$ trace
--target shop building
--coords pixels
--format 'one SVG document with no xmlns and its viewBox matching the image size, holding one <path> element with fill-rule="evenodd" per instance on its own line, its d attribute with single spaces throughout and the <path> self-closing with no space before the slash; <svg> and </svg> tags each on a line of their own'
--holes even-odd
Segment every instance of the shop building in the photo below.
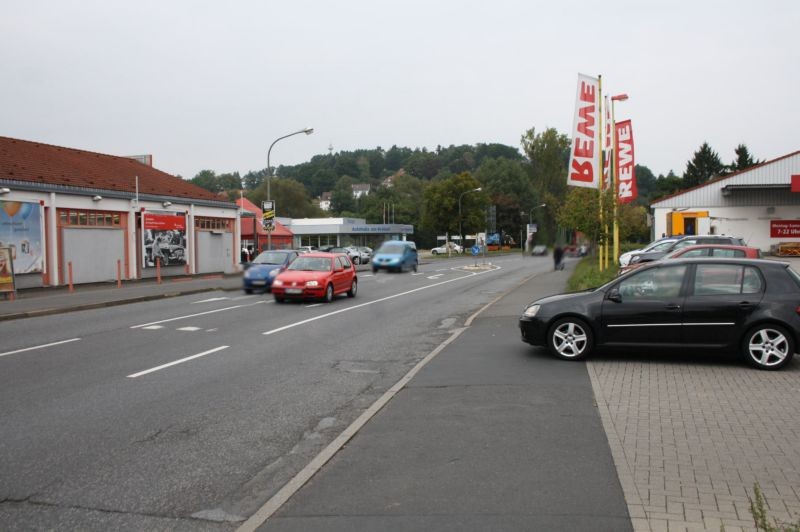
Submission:
<svg viewBox="0 0 800 532">
<path fill-rule="evenodd" d="M 146 278 L 161 275 L 239 272 L 240 226 L 237 205 L 182 179 L 153 168 L 151 156 L 121 157 L 0 136 L 0 247 L 11 248 L 16 289 L 23 288 Z"/>
<path fill-rule="evenodd" d="M 246 198 L 241 198 L 235 202 L 241 207 L 241 233 L 242 247 L 249 249 L 251 245 L 253 250 L 260 252 L 268 248 L 271 242 L 272 249 L 293 249 L 294 234 L 277 220 L 273 220 L 274 225 L 269 233 L 262 223 L 263 211 L 256 205 Z"/>
<path fill-rule="evenodd" d="M 662 235 L 718 234 L 740 237 L 750 246 L 759 248 L 762 252 L 786 255 L 800 254 L 800 150 L 739 172 L 713 179 L 701 185 L 666 197 L 650 205 L 653 218 L 653 233 L 656 238 Z"/>
<path fill-rule="evenodd" d="M 281 218 L 281 222 L 294 236 L 294 247 L 307 246 L 313 246 L 320 247 L 328 245 L 339 246 L 347 246 L 351 245 L 376 247 L 385 240 L 407 240 L 409 236 L 414 234 L 413 225 L 403 224 L 368 224 L 365 219 L 344 218 L 286 219 Z"/>
</svg>

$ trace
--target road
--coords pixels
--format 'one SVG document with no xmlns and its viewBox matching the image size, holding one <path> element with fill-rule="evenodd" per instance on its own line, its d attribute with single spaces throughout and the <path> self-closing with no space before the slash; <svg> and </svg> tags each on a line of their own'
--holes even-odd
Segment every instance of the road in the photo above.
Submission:
<svg viewBox="0 0 800 532">
<path fill-rule="evenodd" d="M 254 512 L 358 416 L 473 313 L 532 274 L 553 268 L 549 258 L 511 256 L 494 259 L 495 269 L 471 271 L 462 268 L 476 262 L 471 258 L 439 259 L 420 267 L 418 274 L 361 273 L 357 298 L 339 297 L 332 304 L 274 303 L 270 296 L 229 293 L 225 296 L 197 295 L 75 313 L 0 323 L 0 426 L 0 497 L 4 529 L 66 529 L 231 530 Z"/>
</svg>

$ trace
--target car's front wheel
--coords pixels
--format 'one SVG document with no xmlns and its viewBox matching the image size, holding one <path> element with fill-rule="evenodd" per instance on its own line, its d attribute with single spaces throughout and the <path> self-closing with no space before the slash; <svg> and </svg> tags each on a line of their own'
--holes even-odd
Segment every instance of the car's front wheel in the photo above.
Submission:
<svg viewBox="0 0 800 532">
<path fill-rule="evenodd" d="M 751 365 L 759 369 L 770 370 L 777 370 L 785 366 L 792 358 L 795 351 L 794 342 L 790 334 L 782 326 L 771 324 L 764 324 L 752 328 L 744 337 L 742 348 L 742 354 Z"/>
<path fill-rule="evenodd" d="M 548 348 L 557 357 L 568 360 L 579 360 L 585 358 L 593 350 L 593 337 L 592 332 L 588 325 L 582 320 L 574 317 L 568 317 L 557 320 L 551 327 L 548 334 Z"/>
<path fill-rule="evenodd" d="M 253 290 L 251 289 L 245 288 L 244 291 L 246 294 L 252 294 L 253 292 Z"/>
<path fill-rule="evenodd" d="M 328 283 L 324 297 L 324 301 L 329 304 L 333 299 L 334 294 L 333 285 Z"/>
<path fill-rule="evenodd" d="M 438 251 L 434 250 L 431 251 L 432 255 L 437 255 L 438 253 Z"/>
</svg>

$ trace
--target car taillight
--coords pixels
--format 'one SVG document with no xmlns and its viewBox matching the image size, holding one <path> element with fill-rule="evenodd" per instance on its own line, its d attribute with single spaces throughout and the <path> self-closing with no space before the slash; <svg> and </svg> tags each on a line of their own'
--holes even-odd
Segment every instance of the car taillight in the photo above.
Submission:
<svg viewBox="0 0 800 532">
<path fill-rule="evenodd" d="M 800 315 L 800 306 L 798 306 L 795 311 L 796 311 L 797 314 Z"/>
</svg>

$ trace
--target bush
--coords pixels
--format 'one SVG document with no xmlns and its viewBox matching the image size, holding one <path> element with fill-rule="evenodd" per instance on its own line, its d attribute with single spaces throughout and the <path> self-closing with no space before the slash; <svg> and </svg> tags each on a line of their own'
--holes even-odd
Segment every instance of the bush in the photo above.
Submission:
<svg viewBox="0 0 800 532">
<path fill-rule="evenodd" d="M 598 258 L 595 256 L 586 256 L 578 264 L 573 274 L 567 282 L 567 287 L 569 291 L 581 291 L 590 288 L 597 287 L 609 281 L 615 277 L 618 270 L 616 266 L 610 262 L 608 268 L 601 272 L 598 265 Z"/>
</svg>

